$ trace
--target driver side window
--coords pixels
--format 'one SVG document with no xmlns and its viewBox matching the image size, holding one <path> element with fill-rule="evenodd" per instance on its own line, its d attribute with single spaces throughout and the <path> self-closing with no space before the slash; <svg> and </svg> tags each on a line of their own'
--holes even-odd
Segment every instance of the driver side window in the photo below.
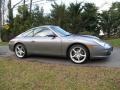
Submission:
<svg viewBox="0 0 120 90">
<path fill-rule="evenodd" d="M 50 35 L 54 35 L 54 33 L 50 30 L 46 28 L 41 28 L 43 29 L 39 29 L 35 30 L 34 35 L 34 37 L 48 37 Z"/>
</svg>

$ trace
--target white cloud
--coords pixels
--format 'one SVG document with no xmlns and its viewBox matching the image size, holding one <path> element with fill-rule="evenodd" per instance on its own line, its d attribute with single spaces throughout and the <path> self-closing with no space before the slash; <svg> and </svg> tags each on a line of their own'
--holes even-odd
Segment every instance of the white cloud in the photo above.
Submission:
<svg viewBox="0 0 120 90">
<path fill-rule="evenodd" d="M 76 1 L 79 2 L 84 2 L 85 3 L 86 2 L 95 3 L 95 4 L 99 9 L 99 11 L 106 10 L 108 10 L 112 3 L 118 1 L 119 3 L 120 0 L 58 0 L 57 2 L 58 4 L 63 3 L 64 3 L 68 6 L 71 2 L 75 3 Z M 50 3 L 48 4 L 44 4 L 44 8 L 45 12 L 46 13 L 50 12 L 50 9 L 52 9 L 50 5 Z"/>
<path fill-rule="evenodd" d="M 61 3 L 65 3 L 68 7 L 69 3 L 73 2 L 77 2 L 75 1 L 80 2 L 88 2 L 95 3 L 97 7 L 99 7 L 100 10 L 105 10 L 109 8 L 111 6 L 112 2 L 119 1 L 120 1 L 120 0 L 59 0 L 55 1 L 59 4 Z M 50 9 L 53 9 L 51 7 L 51 3 L 46 3 L 46 0 L 44 0 L 40 2 L 35 3 L 39 5 L 39 6 L 43 6 L 45 13 L 50 13 Z M 20 1 L 21 0 L 12 0 L 12 3 L 13 5 Z M 33 0 L 33 2 L 40 1 L 38 0 Z M 28 4 L 30 1 L 30 0 L 26 0 Z"/>
</svg>

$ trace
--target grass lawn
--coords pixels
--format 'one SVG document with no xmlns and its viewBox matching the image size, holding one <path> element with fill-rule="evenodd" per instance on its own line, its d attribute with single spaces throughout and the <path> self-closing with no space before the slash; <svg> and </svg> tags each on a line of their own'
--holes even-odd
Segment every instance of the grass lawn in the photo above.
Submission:
<svg viewBox="0 0 120 90">
<path fill-rule="evenodd" d="M 120 68 L 114 68 L 96 67 L 91 67 L 73 66 L 60 65 L 54 64 L 46 64 L 35 62 L 22 61 L 14 60 L 10 58 L 0 58 L 0 90 L 119 90 L 120 88 Z"/>
<path fill-rule="evenodd" d="M 8 45 L 8 42 L 0 42 L 0 46 L 7 45 Z"/>
<path fill-rule="evenodd" d="M 108 40 L 106 41 L 115 47 L 120 47 L 120 39 L 110 39 L 112 40 Z"/>
</svg>

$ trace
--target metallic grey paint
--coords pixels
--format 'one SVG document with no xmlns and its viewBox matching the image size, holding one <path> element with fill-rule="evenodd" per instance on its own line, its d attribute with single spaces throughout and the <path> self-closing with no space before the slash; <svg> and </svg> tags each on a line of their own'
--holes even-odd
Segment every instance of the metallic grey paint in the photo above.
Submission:
<svg viewBox="0 0 120 90">
<path fill-rule="evenodd" d="M 85 46 L 89 51 L 90 55 L 90 59 L 91 58 L 106 57 L 110 55 L 112 51 L 112 49 L 113 49 L 111 45 L 110 45 L 105 42 L 103 42 L 104 44 L 103 46 L 99 44 L 94 40 L 98 40 L 99 43 L 99 38 L 95 37 L 96 36 L 84 35 L 75 35 L 65 36 L 63 37 L 59 35 L 49 27 L 51 27 L 51 25 L 47 25 L 45 26 L 41 26 L 37 28 L 45 27 L 47 28 L 56 34 L 56 37 L 28 37 L 20 36 L 20 35 L 11 40 L 10 39 L 9 46 L 10 50 L 13 51 L 14 51 L 14 47 L 17 43 L 21 43 L 26 47 L 27 53 L 28 54 L 37 54 L 54 55 L 63 56 L 67 56 L 67 51 L 71 45 L 72 46 L 74 44 L 81 44 Z"/>
</svg>

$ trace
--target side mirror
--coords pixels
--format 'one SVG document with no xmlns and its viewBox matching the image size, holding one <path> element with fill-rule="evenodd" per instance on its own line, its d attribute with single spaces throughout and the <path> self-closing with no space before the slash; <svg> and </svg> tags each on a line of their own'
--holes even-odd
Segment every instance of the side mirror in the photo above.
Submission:
<svg viewBox="0 0 120 90">
<path fill-rule="evenodd" d="M 53 37 L 54 38 L 58 36 L 54 35 L 50 34 L 52 35 L 46 35 L 49 37 Z"/>
</svg>

